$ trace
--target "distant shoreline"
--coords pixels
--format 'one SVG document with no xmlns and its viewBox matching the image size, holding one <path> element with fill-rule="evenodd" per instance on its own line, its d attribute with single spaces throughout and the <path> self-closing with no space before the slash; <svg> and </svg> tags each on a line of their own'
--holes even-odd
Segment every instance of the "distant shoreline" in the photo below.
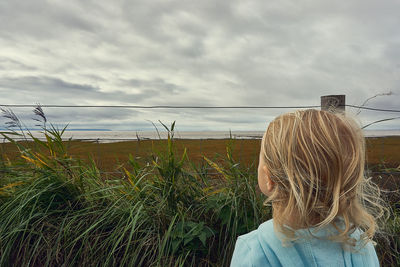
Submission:
<svg viewBox="0 0 400 267">
<path fill-rule="evenodd" d="M 62 135 L 63 140 L 68 141 L 68 139 L 92 142 L 107 143 L 130 141 L 159 140 L 164 140 L 168 138 L 168 134 L 165 130 L 158 133 L 155 131 L 110 131 L 112 130 L 104 131 L 98 130 L 94 131 L 74 130 L 66 130 Z M 174 134 L 174 139 L 179 140 L 229 140 L 230 138 L 239 140 L 258 140 L 262 138 L 264 131 L 184 131 L 176 131 Z M 364 133 L 365 138 L 400 137 L 400 130 L 365 130 Z M 31 131 L 34 137 L 38 138 L 41 140 L 46 140 L 43 134 L 43 131 Z M 11 136 L 15 140 L 25 140 L 23 136 L 15 137 L 17 136 Z M 25 130 L 26 139 L 32 140 L 27 134 Z M 0 137 L 5 142 L 9 142 L 6 139 Z"/>
</svg>

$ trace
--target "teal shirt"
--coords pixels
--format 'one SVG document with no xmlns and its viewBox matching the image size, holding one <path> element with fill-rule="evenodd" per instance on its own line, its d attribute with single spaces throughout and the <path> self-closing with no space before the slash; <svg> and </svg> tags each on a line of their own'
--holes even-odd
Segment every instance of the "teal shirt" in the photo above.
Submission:
<svg viewBox="0 0 400 267">
<path fill-rule="evenodd" d="M 343 266 L 361 266 L 366 267 L 379 266 L 379 261 L 373 244 L 369 242 L 361 249 L 360 253 L 353 253 L 343 249 L 339 243 L 328 240 L 322 240 L 311 237 L 308 233 L 309 238 L 302 238 L 301 240 L 292 242 L 293 246 L 283 247 L 281 241 L 275 233 L 273 226 L 273 218 L 260 225 L 258 229 L 244 235 L 238 237 L 235 247 L 231 262 L 231 267 L 237 267 L 286 266 L 290 267 L 301 266 L 321 266 L 328 267 L 333 266 L 338 267 Z M 337 233 L 337 231 L 332 225 L 316 232 L 311 227 L 310 229 L 314 235 L 320 237 Z M 358 229 L 350 235 L 358 240 L 362 231 Z M 296 230 L 296 232 L 308 234 L 306 229 Z"/>
</svg>

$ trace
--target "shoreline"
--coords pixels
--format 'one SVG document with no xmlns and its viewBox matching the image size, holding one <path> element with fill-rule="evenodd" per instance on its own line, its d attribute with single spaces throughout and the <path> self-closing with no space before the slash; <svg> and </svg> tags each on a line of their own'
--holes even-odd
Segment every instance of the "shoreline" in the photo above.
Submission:
<svg viewBox="0 0 400 267">
<path fill-rule="evenodd" d="M 82 131 L 70 131 L 66 130 L 62 135 L 63 141 L 68 141 L 71 137 L 73 141 L 89 141 L 101 143 L 109 143 L 125 141 L 160 140 L 166 140 L 168 137 L 168 132 L 164 131 Z M 241 140 L 261 140 L 265 132 L 263 131 L 174 131 L 174 140 L 228 140 L 232 139 Z M 400 130 L 363 130 L 363 134 L 366 139 L 375 138 L 400 137 Z M 30 133 L 36 138 L 45 142 L 46 139 L 42 131 L 31 131 Z M 25 141 L 24 136 L 19 136 L 11 135 L 12 131 L 0 131 L 4 133 L 11 133 L 7 136 L 13 137 L 14 140 Z M 33 141 L 27 134 L 29 133 L 23 132 L 28 140 Z M 21 130 L 14 133 L 22 134 Z M 3 138 L 3 142 L 10 142 Z"/>
<path fill-rule="evenodd" d="M 68 138 L 62 139 L 65 142 L 71 141 L 78 142 L 78 141 L 85 142 L 95 142 L 99 141 L 99 143 L 108 143 L 125 142 L 148 141 L 157 141 L 161 140 L 162 141 L 167 140 L 167 138 L 154 138 L 143 137 L 139 138 L 85 138 L 81 138 L 73 139 L 69 140 Z M 229 137 L 223 138 L 214 138 L 210 137 L 200 138 L 180 138 L 174 136 L 173 140 L 188 141 L 195 141 L 206 140 L 204 141 L 213 140 L 261 140 L 263 137 L 244 137 L 236 138 L 238 137 L 230 138 Z M 393 138 L 400 138 L 400 135 L 386 135 L 384 136 L 365 136 L 365 139 L 372 139 Z M 28 136 L 26 141 L 24 138 L 13 138 L 13 140 L 17 140 L 17 142 L 33 142 L 33 139 Z M 11 143 L 7 139 L 3 138 L 2 139 L 1 143 Z M 42 141 L 46 141 L 46 138 L 37 138 Z"/>
</svg>

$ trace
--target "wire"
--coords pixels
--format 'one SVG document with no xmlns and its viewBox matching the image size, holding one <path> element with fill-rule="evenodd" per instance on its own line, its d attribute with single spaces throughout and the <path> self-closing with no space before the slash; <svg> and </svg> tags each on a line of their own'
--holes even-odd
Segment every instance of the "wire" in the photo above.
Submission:
<svg viewBox="0 0 400 267">
<path fill-rule="evenodd" d="M 65 108 L 137 108 L 144 109 L 167 108 L 205 108 L 203 109 L 212 108 L 222 108 L 245 109 L 249 109 L 256 108 L 254 109 L 275 108 L 312 108 L 321 107 L 320 105 L 316 106 L 274 106 L 276 107 L 268 106 L 173 106 L 163 105 L 151 106 L 129 105 L 40 105 L 41 107 L 58 108 L 58 107 Z M 37 105 L 14 104 L 0 104 L 0 106 L 11 107 L 37 107 Z"/>
<path fill-rule="evenodd" d="M 400 112 L 400 110 L 383 109 L 379 109 L 375 108 L 366 107 L 351 105 L 344 105 L 346 106 L 358 108 L 363 109 L 378 111 L 391 112 Z"/>
<path fill-rule="evenodd" d="M 278 108 L 278 109 L 301 108 L 321 108 L 321 105 L 307 106 L 178 106 L 160 105 L 152 106 L 130 105 L 40 105 L 41 107 L 56 108 L 128 108 L 151 109 L 163 108 L 186 109 L 246 109 L 273 109 Z M 367 107 L 354 105 L 346 105 L 345 106 L 362 109 L 387 112 L 400 112 L 400 110 L 387 109 L 383 109 Z M 39 105 L 23 104 L 0 104 L 0 106 L 9 107 L 18 107 L 16 108 L 25 107 L 36 107 Z M 339 105 L 339 107 L 342 106 L 344 105 Z"/>
</svg>

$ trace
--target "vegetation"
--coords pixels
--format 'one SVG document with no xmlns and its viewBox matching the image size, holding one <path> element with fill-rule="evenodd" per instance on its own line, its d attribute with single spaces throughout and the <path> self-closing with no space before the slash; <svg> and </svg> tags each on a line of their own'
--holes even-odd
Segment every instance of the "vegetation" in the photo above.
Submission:
<svg viewBox="0 0 400 267">
<path fill-rule="evenodd" d="M 213 158 L 205 157 L 203 162 L 196 164 L 189 160 L 186 150 L 177 154 L 174 139 L 174 123 L 169 127 L 163 125 L 168 132 L 168 138 L 164 143 L 164 148 L 160 150 L 154 147 L 148 158 L 140 161 L 130 154 L 127 164 L 120 166 L 124 173 L 123 177 L 105 179 L 93 159 L 88 163 L 69 155 L 68 143 L 61 139 L 67 126 L 60 130 L 52 125 L 48 127 L 46 118 L 39 106 L 34 112 L 39 118 L 46 141 L 41 141 L 30 133 L 2 132 L 2 136 L 18 148 L 20 159 L 11 161 L 3 153 L 0 163 L 0 266 L 158 266 L 228 266 L 232 255 L 237 236 L 256 229 L 258 225 L 271 217 L 271 209 L 262 205 L 264 199 L 257 189 L 256 166 L 243 167 L 233 156 L 232 146 L 235 140 L 230 138 L 224 156 L 218 154 Z M 400 245 L 399 238 L 400 229 L 399 203 L 393 203 L 393 214 L 384 231 L 378 236 L 377 249 L 382 265 L 400 265 L 400 260 L 395 257 Z M 27 147 L 24 142 L 16 142 L 12 137 L 28 135 L 33 139 L 35 145 Z M 23 129 L 18 118 L 9 110 L 8 116 L 14 124 L 9 125 Z M 209 175 L 209 166 L 219 175 Z"/>
</svg>

